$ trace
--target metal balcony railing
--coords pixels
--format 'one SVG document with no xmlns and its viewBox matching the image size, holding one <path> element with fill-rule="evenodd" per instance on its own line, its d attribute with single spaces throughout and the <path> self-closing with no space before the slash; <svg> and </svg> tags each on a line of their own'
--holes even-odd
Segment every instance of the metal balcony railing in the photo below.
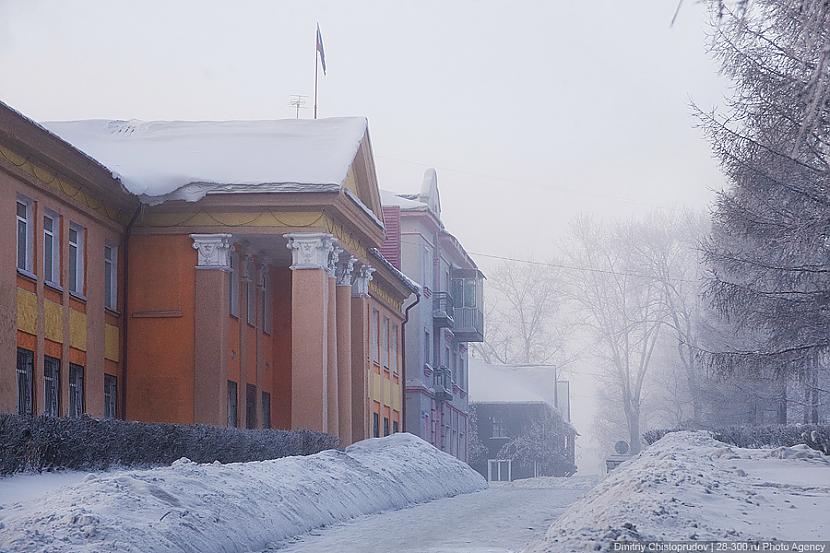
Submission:
<svg viewBox="0 0 830 553">
<path fill-rule="evenodd" d="M 454 325 L 454 316 L 453 297 L 447 292 L 437 292 L 433 294 L 433 316 L 435 324 L 438 328 L 445 327 L 452 328 Z"/>
<path fill-rule="evenodd" d="M 484 340 L 484 315 L 482 310 L 476 307 L 456 307 L 453 311 L 454 326 L 453 330 L 456 340 L 466 342 L 480 342 Z"/>
<path fill-rule="evenodd" d="M 450 369 L 444 366 L 441 366 L 435 371 L 433 380 L 436 400 L 451 400 L 453 396 L 452 383 L 452 373 Z"/>
</svg>

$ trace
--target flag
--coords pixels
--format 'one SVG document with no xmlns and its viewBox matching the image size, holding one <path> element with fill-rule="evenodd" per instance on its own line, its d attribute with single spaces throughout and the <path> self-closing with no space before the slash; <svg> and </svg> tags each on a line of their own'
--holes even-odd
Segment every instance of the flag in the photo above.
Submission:
<svg viewBox="0 0 830 553">
<path fill-rule="evenodd" d="M 319 26 L 317 23 L 316 44 L 316 50 L 319 54 L 322 68 L 324 75 L 326 74 L 326 65 L 325 56 L 322 38 Z"/>
</svg>

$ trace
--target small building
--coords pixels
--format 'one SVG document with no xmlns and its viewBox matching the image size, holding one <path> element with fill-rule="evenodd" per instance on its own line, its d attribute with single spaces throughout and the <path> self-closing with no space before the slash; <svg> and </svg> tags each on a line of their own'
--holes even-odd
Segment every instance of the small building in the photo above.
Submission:
<svg viewBox="0 0 830 553">
<path fill-rule="evenodd" d="M 405 403 L 406 431 L 418 436 L 444 451 L 466 461 L 468 456 L 468 344 L 484 340 L 483 274 L 458 240 L 444 228 L 436 171 L 430 168 L 425 174 L 420 192 L 415 194 L 398 194 L 382 191 L 383 212 L 387 230 L 387 238 L 382 251 L 393 264 L 422 285 L 421 300 L 409 313 L 406 329 L 406 362 Z"/>
<path fill-rule="evenodd" d="M 470 359 L 470 397 L 474 420 L 475 439 L 480 449 L 471 461 L 471 466 L 491 481 L 506 481 L 539 476 L 566 476 L 575 473 L 575 439 L 579 435 L 570 422 L 570 406 L 568 381 L 556 380 L 550 368 L 537 366 L 486 364 L 477 359 Z"/>
<path fill-rule="evenodd" d="M 311 429 L 337 435 L 344 444 L 401 430 L 403 406 L 403 302 L 420 289 L 382 256 L 385 229 L 366 118 L 310 120 L 199 122 L 83 121 L 37 124 L 0 102 L 0 191 L 7 232 L 0 234 L 0 319 L 5 327 L 0 340 L 0 411 L 68 416 L 116 417 L 144 421 Z"/>
</svg>

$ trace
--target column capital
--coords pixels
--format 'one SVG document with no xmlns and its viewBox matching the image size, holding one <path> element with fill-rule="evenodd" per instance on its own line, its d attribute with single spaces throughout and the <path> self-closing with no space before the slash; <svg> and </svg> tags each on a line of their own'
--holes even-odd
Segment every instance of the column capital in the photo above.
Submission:
<svg viewBox="0 0 830 553">
<path fill-rule="evenodd" d="M 291 269 L 321 269 L 328 270 L 330 262 L 330 257 L 334 247 L 334 238 L 331 234 L 325 233 L 290 233 L 283 236 L 287 239 L 287 248 L 291 250 L 292 254 L 292 262 Z"/>
<path fill-rule="evenodd" d="M 197 267 L 201 269 L 230 269 L 230 246 L 231 234 L 190 234 L 189 236 L 193 241 L 192 248 L 198 251 L 197 262 Z"/>
<path fill-rule="evenodd" d="M 369 293 L 369 282 L 372 280 L 373 276 L 372 276 L 376 269 L 363 263 L 355 272 L 352 288 L 352 297 L 368 297 Z"/>
<path fill-rule="evenodd" d="M 329 276 L 333 278 L 336 277 L 337 272 L 337 268 L 341 254 L 344 250 L 336 240 L 332 245 L 332 250 L 329 257 L 327 269 Z"/>
<path fill-rule="evenodd" d="M 357 258 L 347 252 L 346 255 L 340 258 L 336 270 L 337 286 L 352 286 L 354 266 L 357 261 Z"/>
</svg>

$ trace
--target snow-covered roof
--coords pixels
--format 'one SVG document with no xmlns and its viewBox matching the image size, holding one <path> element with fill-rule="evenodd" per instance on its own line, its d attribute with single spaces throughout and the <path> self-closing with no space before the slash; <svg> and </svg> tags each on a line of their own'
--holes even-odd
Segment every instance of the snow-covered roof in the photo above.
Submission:
<svg viewBox="0 0 830 553">
<path fill-rule="evenodd" d="M 367 130 L 367 120 L 361 116 L 310 120 L 232 121 L 145 121 L 91 120 L 42 123 L 47 129 L 104 165 L 133 193 L 152 203 L 173 199 L 197 200 L 211 192 L 260 192 L 339 191 Z"/>
<path fill-rule="evenodd" d="M 409 199 L 402 196 L 398 193 L 381 189 L 380 191 L 381 203 L 385 206 L 397 206 L 404 210 L 414 210 L 418 209 L 422 210 L 426 210 L 428 207 L 426 203 L 416 200 Z"/>
</svg>

